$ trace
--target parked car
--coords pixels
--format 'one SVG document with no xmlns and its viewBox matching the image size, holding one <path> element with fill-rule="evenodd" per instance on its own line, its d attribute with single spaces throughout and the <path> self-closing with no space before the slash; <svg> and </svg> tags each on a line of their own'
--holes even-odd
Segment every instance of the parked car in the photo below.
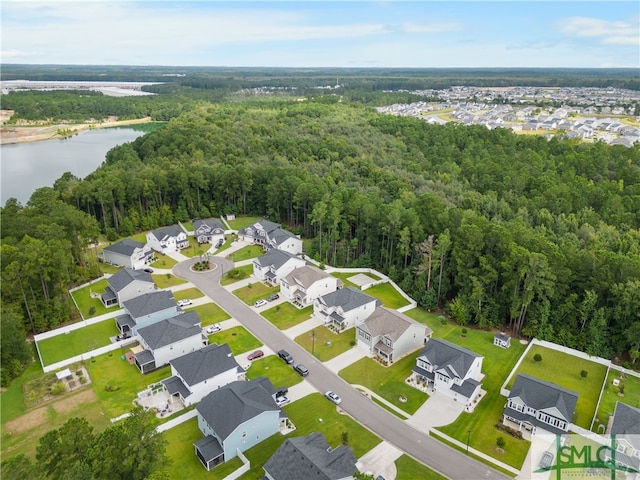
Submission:
<svg viewBox="0 0 640 480">
<path fill-rule="evenodd" d="M 191 305 L 193 303 L 191 299 L 183 299 L 177 301 L 177 305 L 180 307 Z"/>
<path fill-rule="evenodd" d="M 147 273 L 152 273 L 154 272 L 152 268 L 144 268 L 143 271 Z"/>
<path fill-rule="evenodd" d="M 266 299 L 270 302 L 277 300 L 279 298 L 279 294 L 277 293 L 275 293 L 271 295 Z"/>
<path fill-rule="evenodd" d="M 223 241 L 222 239 L 218 241 L 216 245 L 216 248 L 220 248 L 224 243 L 224 239 Z"/>
<path fill-rule="evenodd" d="M 292 356 L 286 351 L 285 350 L 281 350 L 276 354 L 288 364 L 292 364 L 294 360 Z"/>
<path fill-rule="evenodd" d="M 220 323 L 216 323 L 206 328 L 206 333 L 208 334 L 212 334 L 221 331 L 221 327 Z"/>
<path fill-rule="evenodd" d="M 284 396 L 277 396 L 275 400 L 278 407 L 288 403 L 290 401 L 288 397 L 283 395 Z"/>
<path fill-rule="evenodd" d="M 257 308 L 261 307 L 267 304 L 268 302 L 266 300 L 262 299 L 257 301 L 256 301 L 254 305 Z"/>
<path fill-rule="evenodd" d="M 286 387 L 280 387 L 276 393 L 276 397 L 285 396 L 288 392 L 288 388 Z"/>
<path fill-rule="evenodd" d="M 264 356 L 264 352 L 261 350 L 256 350 L 248 355 L 247 358 L 247 359 L 252 361 L 253 360 L 260 358 Z"/>
<path fill-rule="evenodd" d="M 307 376 L 309 372 L 309 370 L 302 364 L 297 364 L 294 366 L 294 370 L 296 370 L 299 374 L 303 376 Z"/>
<path fill-rule="evenodd" d="M 341 404 L 341 398 L 339 395 L 332 391 L 328 391 L 325 393 L 325 397 L 337 405 Z"/>
</svg>

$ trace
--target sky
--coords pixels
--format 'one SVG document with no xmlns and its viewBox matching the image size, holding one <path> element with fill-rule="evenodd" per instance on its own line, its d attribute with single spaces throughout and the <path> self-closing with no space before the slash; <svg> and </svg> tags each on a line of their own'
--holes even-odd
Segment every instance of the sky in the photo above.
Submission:
<svg viewBox="0 0 640 480">
<path fill-rule="evenodd" d="M 248 2 L 149 0 L 138 1 L 118 0 L 86 0 L 12 1 L 2 0 L 0 4 L 1 22 L 0 63 L 41 64 L 219 66 L 314 67 L 476 67 L 640 67 L 640 1 L 629 1 L 470 1 L 322 1 Z"/>
</svg>

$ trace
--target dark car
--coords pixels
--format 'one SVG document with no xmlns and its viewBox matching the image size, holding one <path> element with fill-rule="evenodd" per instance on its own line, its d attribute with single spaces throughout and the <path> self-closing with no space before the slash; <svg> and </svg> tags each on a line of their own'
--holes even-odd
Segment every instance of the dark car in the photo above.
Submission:
<svg viewBox="0 0 640 480">
<path fill-rule="evenodd" d="M 279 294 L 277 293 L 275 293 L 271 295 L 266 299 L 270 302 L 278 299 L 279 298 Z"/>
<path fill-rule="evenodd" d="M 149 268 L 144 268 L 143 271 L 147 273 L 152 273 L 154 272 L 153 269 Z"/>
<path fill-rule="evenodd" d="M 294 362 L 293 358 L 288 352 L 284 350 L 280 350 L 279 352 L 278 350 L 278 356 L 282 359 L 288 364 L 290 364 Z"/>
<path fill-rule="evenodd" d="M 277 390 L 276 395 L 276 397 L 285 396 L 288 392 L 288 388 L 286 387 L 281 387 Z"/>
<path fill-rule="evenodd" d="M 302 364 L 297 364 L 293 367 L 300 375 L 305 376 L 306 376 L 309 374 L 309 370 Z"/>
<path fill-rule="evenodd" d="M 256 350 L 248 355 L 248 360 L 254 360 L 260 358 L 264 356 L 264 352 L 261 350 Z"/>
</svg>

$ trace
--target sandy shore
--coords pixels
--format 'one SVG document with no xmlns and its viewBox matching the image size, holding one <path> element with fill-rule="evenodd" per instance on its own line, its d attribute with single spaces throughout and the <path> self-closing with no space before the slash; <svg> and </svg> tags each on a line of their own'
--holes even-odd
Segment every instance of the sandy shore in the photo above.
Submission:
<svg viewBox="0 0 640 480">
<path fill-rule="evenodd" d="M 76 132 L 92 129 L 105 128 L 145 123 L 151 122 L 151 118 L 147 117 L 142 119 L 124 120 L 121 121 L 113 119 L 97 123 L 75 124 L 64 124 L 40 126 L 26 126 L 4 125 L 0 128 L 0 145 L 32 142 L 65 137 L 57 132 L 59 131 Z"/>
</svg>

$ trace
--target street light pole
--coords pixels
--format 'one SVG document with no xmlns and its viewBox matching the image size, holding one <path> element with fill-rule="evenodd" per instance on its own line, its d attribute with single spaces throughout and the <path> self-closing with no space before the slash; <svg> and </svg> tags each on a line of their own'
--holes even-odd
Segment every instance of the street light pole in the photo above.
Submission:
<svg viewBox="0 0 640 480">
<path fill-rule="evenodd" d="M 314 355 L 314 351 L 315 341 L 316 337 L 315 330 L 312 330 L 311 334 L 312 344 L 312 355 Z"/>
<path fill-rule="evenodd" d="M 466 454 L 468 454 L 469 450 L 469 446 L 470 436 L 471 430 L 468 430 L 467 444 L 466 447 Z"/>
</svg>

